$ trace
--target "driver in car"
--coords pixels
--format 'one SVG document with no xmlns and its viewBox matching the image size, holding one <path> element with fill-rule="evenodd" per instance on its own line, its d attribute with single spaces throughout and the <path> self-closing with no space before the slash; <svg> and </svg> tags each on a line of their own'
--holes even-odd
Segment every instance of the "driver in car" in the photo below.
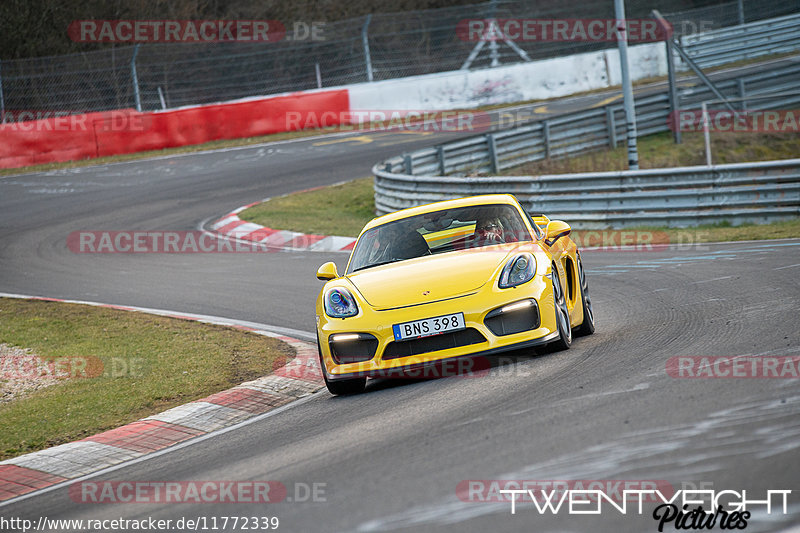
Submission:
<svg viewBox="0 0 800 533">
<path fill-rule="evenodd" d="M 479 218 L 476 222 L 473 247 L 489 246 L 489 245 L 505 243 L 504 229 L 500 219 L 496 216 L 487 216 Z"/>
</svg>

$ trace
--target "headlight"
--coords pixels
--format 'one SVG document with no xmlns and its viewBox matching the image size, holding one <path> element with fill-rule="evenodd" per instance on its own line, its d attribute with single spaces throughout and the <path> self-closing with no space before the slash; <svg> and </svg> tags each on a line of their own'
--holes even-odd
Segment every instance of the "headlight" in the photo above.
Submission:
<svg viewBox="0 0 800 533">
<path fill-rule="evenodd" d="M 330 317 L 335 318 L 344 318 L 354 316 L 358 313 L 358 308 L 355 300 L 350 291 L 345 288 L 333 288 L 326 291 L 324 299 L 324 306 L 326 314 Z"/>
<path fill-rule="evenodd" d="M 499 288 L 511 288 L 530 281 L 534 276 L 536 269 L 536 260 L 532 253 L 523 253 L 517 255 L 508 262 L 504 267 L 501 273 L 498 284 Z"/>
</svg>

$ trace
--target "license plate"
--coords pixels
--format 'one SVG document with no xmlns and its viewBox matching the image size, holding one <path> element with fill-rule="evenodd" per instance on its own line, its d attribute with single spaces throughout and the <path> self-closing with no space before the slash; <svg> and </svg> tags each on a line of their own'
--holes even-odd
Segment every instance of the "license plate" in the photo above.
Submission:
<svg viewBox="0 0 800 533">
<path fill-rule="evenodd" d="M 398 341 L 407 340 L 417 338 L 465 329 L 465 323 L 463 313 L 456 313 L 437 317 L 430 318 L 393 325 L 394 340 Z"/>
</svg>

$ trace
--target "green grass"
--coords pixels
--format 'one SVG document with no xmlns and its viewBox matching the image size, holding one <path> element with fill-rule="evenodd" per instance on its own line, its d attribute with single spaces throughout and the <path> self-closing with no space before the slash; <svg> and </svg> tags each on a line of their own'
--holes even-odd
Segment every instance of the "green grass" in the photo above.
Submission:
<svg viewBox="0 0 800 533">
<path fill-rule="evenodd" d="M 768 133 L 711 133 L 712 163 L 717 164 L 785 159 L 798 157 L 800 153 L 800 136 L 795 133 L 772 134 Z M 639 138 L 637 143 L 640 169 L 706 165 L 703 133 L 693 132 L 683 134 L 683 143 L 678 145 L 673 142 L 672 133 L 662 133 Z M 621 145 L 615 149 L 593 152 L 567 158 L 543 160 L 530 163 L 504 171 L 503 175 L 537 175 L 624 170 L 628 169 L 627 148 Z"/>
<path fill-rule="evenodd" d="M 357 237 L 364 225 L 374 217 L 373 186 L 372 178 L 361 178 L 339 185 L 295 193 L 269 200 L 239 213 L 242 219 L 275 229 L 330 235 Z M 728 223 L 700 226 L 690 229 L 651 227 L 632 228 L 624 230 L 657 233 L 655 243 L 666 243 L 665 236 L 673 243 L 738 241 L 800 237 L 800 218 L 789 221 L 762 225 L 752 224 L 733 226 Z M 574 230 L 575 237 L 582 243 L 586 230 Z"/>
<path fill-rule="evenodd" d="M 274 198 L 244 211 L 238 216 L 242 219 L 275 229 L 295 231 L 311 234 L 357 236 L 365 224 L 374 217 L 374 200 L 373 181 L 371 177 L 358 179 L 341 184 L 291 194 Z"/>
<path fill-rule="evenodd" d="M 83 438 L 228 388 L 242 382 L 268 374 L 294 353 L 290 347 L 278 340 L 225 327 L 125 311 L 81 305 L 30 300 L 0 299 L 0 342 L 29 349 L 44 359 L 72 357 L 88 362 L 87 377 L 72 378 L 0 405 L 0 459 L 6 458 Z"/>
<path fill-rule="evenodd" d="M 615 235 L 615 230 L 572 230 L 572 238 L 579 244 L 587 243 L 596 244 L 607 233 L 611 239 L 619 239 L 608 244 L 614 246 L 624 242 L 620 239 L 628 239 L 628 244 L 693 244 L 698 243 L 740 241 L 790 238 L 800 238 L 800 218 L 787 221 L 767 224 L 745 224 L 734 226 L 729 223 L 724 223 L 709 225 L 702 225 L 690 228 L 639 227 L 620 230 L 621 235 Z"/>
</svg>

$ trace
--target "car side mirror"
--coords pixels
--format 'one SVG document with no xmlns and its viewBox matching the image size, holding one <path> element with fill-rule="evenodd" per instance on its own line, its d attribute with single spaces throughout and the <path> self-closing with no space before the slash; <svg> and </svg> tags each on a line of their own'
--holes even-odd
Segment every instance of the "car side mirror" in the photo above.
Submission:
<svg viewBox="0 0 800 533">
<path fill-rule="evenodd" d="M 546 243 L 551 247 L 556 241 L 562 237 L 568 236 L 571 232 L 571 227 L 565 222 L 557 220 L 553 220 L 548 223 L 546 231 Z"/>
<path fill-rule="evenodd" d="M 327 262 L 321 266 L 318 270 L 316 275 L 317 279 L 325 281 L 331 280 L 339 277 L 336 265 L 334 262 Z"/>
</svg>

